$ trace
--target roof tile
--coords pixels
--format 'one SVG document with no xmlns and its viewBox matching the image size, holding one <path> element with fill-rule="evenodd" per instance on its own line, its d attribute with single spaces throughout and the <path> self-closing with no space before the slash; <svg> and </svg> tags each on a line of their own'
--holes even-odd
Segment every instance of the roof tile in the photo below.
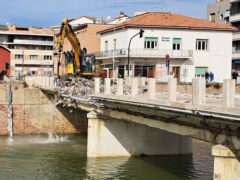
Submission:
<svg viewBox="0 0 240 180">
<path fill-rule="evenodd" d="M 186 16 L 176 14 L 166 13 L 153 12 L 149 12 L 135 17 L 129 21 L 124 23 L 118 24 L 118 25 L 114 27 L 108 28 L 102 31 L 97 32 L 100 33 L 104 33 L 110 31 L 111 31 L 115 28 L 128 27 L 155 27 L 170 28 L 191 29 L 215 30 L 235 31 L 239 30 L 236 28 L 231 26 L 218 24 L 208 21 L 198 19 Z"/>
</svg>

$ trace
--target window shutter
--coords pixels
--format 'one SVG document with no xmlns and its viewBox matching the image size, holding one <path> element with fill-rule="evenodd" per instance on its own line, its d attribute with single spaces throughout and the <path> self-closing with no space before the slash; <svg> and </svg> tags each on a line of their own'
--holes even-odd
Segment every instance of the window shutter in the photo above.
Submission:
<svg viewBox="0 0 240 180">
<path fill-rule="evenodd" d="M 181 44 L 181 39 L 179 38 L 174 38 L 173 40 L 173 44 Z"/>
<path fill-rule="evenodd" d="M 145 41 L 150 41 L 157 42 L 158 40 L 158 38 L 155 38 L 147 37 L 146 36 Z"/>
</svg>

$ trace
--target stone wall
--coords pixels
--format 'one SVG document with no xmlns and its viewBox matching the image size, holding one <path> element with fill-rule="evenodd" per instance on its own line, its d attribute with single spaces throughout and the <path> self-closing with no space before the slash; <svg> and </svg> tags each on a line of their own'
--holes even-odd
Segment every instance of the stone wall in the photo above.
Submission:
<svg viewBox="0 0 240 180">
<path fill-rule="evenodd" d="M 222 94 L 222 84 L 220 83 L 210 83 L 212 84 L 207 84 L 206 91 L 207 94 Z M 180 93 L 185 94 L 192 94 L 192 84 L 190 83 L 178 83 L 177 87 L 177 91 Z M 166 93 L 168 89 L 168 84 L 166 83 L 157 83 L 156 86 L 156 91 L 160 93 Z M 236 94 L 240 94 L 240 85 L 237 85 L 236 88 Z M 220 86 L 219 88 L 217 87 Z"/>
<path fill-rule="evenodd" d="M 55 107 L 55 100 L 54 95 L 46 95 L 40 90 L 36 88 L 25 88 L 25 84 L 21 82 L 11 82 L 12 91 L 13 119 L 13 134 L 44 134 L 50 131 L 54 133 L 87 133 L 87 121 L 86 112 L 76 109 L 72 109 L 60 106 Z M 6 94 L 6 90 L 10 83 L 0 82 L 0 135 L 8 135 L 7 126 L 7 111 Z"/>
</svg>

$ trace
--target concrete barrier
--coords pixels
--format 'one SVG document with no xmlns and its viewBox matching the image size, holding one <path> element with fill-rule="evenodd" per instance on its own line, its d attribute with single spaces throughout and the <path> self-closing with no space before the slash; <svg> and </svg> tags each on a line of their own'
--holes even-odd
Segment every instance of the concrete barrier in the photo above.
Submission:
<svg viewBox="0 0 240 180">
<path fill-rule="evenodd" d="M 156 99 L 156 79 L 154 78 L 149 78 L 148 81 L 148 98 L 153 100 Z"/>
<path fill-rule="evenodd" d="M 132 77 L 131 80 L 131 96 L 133 97 L 137 97 L 138 93 L 138 78 Z"/>
<path fill-rule="evenodd" d="M 227 79 L 223 81 L 223 106 L 226 107 L 234 107 L 235 105 L 234 101 L 235 91 L 235 80 L 231 79 Z"/>
<path fill-rule="evenodd" d="M 118 78 L 117 81 L 117 95 L 119 96 L 123 96 L 123 79 Z"/>
<path fill-rule="evenodd" d="M 193 105 L 198 105 L 205 104 L 206 102 L 206 83 L 205 79 L 201 78 L 195 78 L 194 80 L 193 78 L 192 86 L 193 84 L 192 92 L 193 90 L 192 95 L 192 101 Z"/>
<path fill-rule="evenodd" d="M 111 80 L 112 79 L 108 78 L 103 79 L 105 80 L 104 89 L 104 94 L 106 95 L 110 95 L 111 93 Z"/>
<path fill-rule="evenodd" d="M 168 101 L 171 102 L 176 102 L 177 98 L 176 97 L 177 93 L 176 95 L 177 91 L 177 79 L 175 78 L 170 78 L 172 79 L 168 79 Z"/>
</svg>

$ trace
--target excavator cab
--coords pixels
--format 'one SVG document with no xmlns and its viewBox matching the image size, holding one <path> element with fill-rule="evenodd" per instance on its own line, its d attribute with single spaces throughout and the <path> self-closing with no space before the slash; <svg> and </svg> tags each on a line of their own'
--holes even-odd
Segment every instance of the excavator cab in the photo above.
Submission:
<svg viewBox="0 0 240 180">
<path fill-rule="evenodd" d="M 84 76 L 92 76 L 93 72 L 95 72 L 96 71 L 95 66 L 96 62 L 95 55 L 93 54 L 82 54 L 81 61 L 80 66 L 81 64 L 81 75 Z"/>
</svg>

